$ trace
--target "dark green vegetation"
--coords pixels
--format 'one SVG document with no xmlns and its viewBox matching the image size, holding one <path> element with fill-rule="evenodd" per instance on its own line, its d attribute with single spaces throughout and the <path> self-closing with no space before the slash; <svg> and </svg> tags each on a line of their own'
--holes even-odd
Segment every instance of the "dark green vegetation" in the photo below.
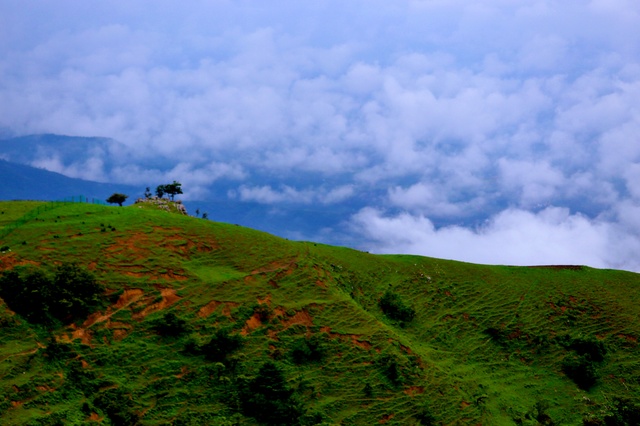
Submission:
<svg viewBox="0 0 640 426">
<path fill-rule="evenodd" d="M 102 304 L 101 298 L 105 290 L 103 286 L 97 282 L 94 275 L 75 264 L 62 264 L 56 267 L 52 277 L 40 268 L 18 266 L 3 273 L 0 277 L 0 296 L 11 310 L 15 312 L 33 324 L 52 324 L 57 321 L 64 324 L 70 323 L 76 320 L 86 318 L 88 314 Z"/>
<path fill-rule="evenodd" d="M 522 267 L 484 266 L 413 256 L 378 256 L 343 248 L 286 240 L 235 225 L 212 222 L 135 205 L 123 208 L 81 204 L 59 204 L 11 227 L 39 203 L 1 202 L 0 207 L 0 270 L 7 276 L 26 281 L 30 273 L 41 274 L 50 284 L 62 268 L 75 268 L 106 290 L 81 301 L 83 307 L 42 322 L 36 308 L 17 308 L 9 295 L 0 306 L 0 423 L 42 425 L 65 424 L 172 424 L 176 425 L 285 424 L 346 424 L 636 425 L 640 416 L 640 361 L 639 338 L 640 275 L 627 272 L 576 267 Z M 59 285 L 80 294 L 72 280 Z"/>
<path fill-rule="evenodd" d="M 112 204 L 118 204 L 120 207 L 125 202 L 128 197 L 128 195 L 120 193 L 114 193 L 106 199 L 106 202 Z"/>
<path fill-rule="evenodd" d="M 174 180 L 171 184 L 166 184 L 157 186 L 156 191 L 156 195 L 161 199 L 165 194 L 170 195 L 172 200 L 174 199 L 175 195 L 182 194 L 183 192 L 181 187 L 181 183 Z M 145 197 L 149 192 L 148 187 L 146 192 L 145 190 Z"/>
</svg>

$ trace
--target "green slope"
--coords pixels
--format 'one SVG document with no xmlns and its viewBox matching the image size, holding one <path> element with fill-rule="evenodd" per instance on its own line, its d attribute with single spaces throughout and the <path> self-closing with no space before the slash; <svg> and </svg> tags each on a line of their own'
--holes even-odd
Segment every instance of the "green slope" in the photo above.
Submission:
<svg viewBox="0 0 640 426">
<path fill-rule="evenodd" d="M 429 424 L 507 424 L 605 424 L 629 424 L 640 401 L 639 310 L 640 274 L 580 267 L 534 268 L 478 265 L 414 256 L 382 256 L 308 242 L 292 242 L 246 228 L 130 206 L 122 208 L 80 204 L 54 205 L 0 202 L 0 247 L 9 247 L 0 256 L 0 271 L 24 265 L 51 270 L 61 262 L 75 262 L 88 268 L 107 289 L 103 309 L 72 324 L 33 325 L 12 312 L 4 302 L 0 307 L 0 419 L 1 424 L 258 424 L 246 405 L 248 387 L 267 360 L 281 368 L 298 408 L 297 424 Z M 406 323 L 391 319 L 380 308 L 379 301 L 386 292 L 396 295 L 403 304 L 414 309 L 415 317 Z M 241 348 L 218 360 L 207 346 L 222 330 L 242 339 Z M 186 322 L 187 331 L 178 336 L 160 336 L 156 326 L 169 313 Z M 596 382 L 582 390 L 566 373 L 589 357 L 587 371 Z M 597 349 L 607 352 L 601 361 L 588 354 Z"/>
</svg>

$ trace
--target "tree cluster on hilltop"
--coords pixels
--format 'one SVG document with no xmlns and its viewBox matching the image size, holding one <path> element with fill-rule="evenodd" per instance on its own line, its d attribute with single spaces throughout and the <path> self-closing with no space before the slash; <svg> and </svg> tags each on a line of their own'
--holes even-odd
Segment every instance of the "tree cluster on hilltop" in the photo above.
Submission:
<svg viewBox="0 0 640 426">
<path fill-rule="evenodd" d="M 155 192 L 158 198 L 163 198 L 165 194 L 169 195 L 172 201 L 176 200 L 174 195 L 183 194 L 182 188 L 182 184 L 174 180 L 171 184 L 162 184 L 157 186 Z M 125 194 L 119 193 L 113 193 L 110 197 L 106 199 L 106 202 L 112 204 L 118 204 L 120 207 L 124 203 L 129 196 Z M 146 187 L 144 194 L 145 199 L 148 199 L 152 197 L 152 194 L 150 190 L 150 187 Z"/>
</svg>

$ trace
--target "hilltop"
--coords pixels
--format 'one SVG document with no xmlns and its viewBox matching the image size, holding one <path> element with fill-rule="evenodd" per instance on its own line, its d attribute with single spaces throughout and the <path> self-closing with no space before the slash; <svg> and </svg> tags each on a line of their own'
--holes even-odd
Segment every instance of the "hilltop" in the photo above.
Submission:
<svg viewBox="0 0 640 426">
<path fill-rule="evenodd" d="M 546 424 L 633 425 L 640 415 L 640 355 L 638 350 L 640 275 L 623 271 L 594 269 L 580 266 L 532 267 L 486 266 L 415 256 L 377 255 L 310 242 L 290 241 L 247 228 L 137 206 L 121 207 L 68 203 L 0 202 L 0 271 L 41 271 L 48 278 L 60 273 L 60 265 L 79 264 L 104 290 L 85 315 L 56 316 L 16 314 L 6 300 L 0 304 L 0 424 L 258 424 Z"/>
</svg>

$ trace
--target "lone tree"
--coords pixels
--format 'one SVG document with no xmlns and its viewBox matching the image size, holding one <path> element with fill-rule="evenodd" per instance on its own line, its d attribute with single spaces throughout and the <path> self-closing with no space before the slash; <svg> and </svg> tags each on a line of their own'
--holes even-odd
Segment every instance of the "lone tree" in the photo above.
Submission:
<svg viewBox="0 0 640 426">
<path fill-rule="evenodd" d="M 172 200 L 174 200 L 175 195 L 179 194 L 183 194 L 183 192 L 181 188 L 181 183 L 178 182 L 174 180 L 172 184 L 163 185 L 164 189 L 164 193 L 168 194 L 170 195 Z"/>
<path fill-rule="evenodd" d="M 117 203 L 120 207 L 122 204 L 128 197 L 129 196 L 124 194 L 118 193 L 114 193 L 106 200 L 108 203 L 113 204 Z"/>
<path fill-rule="evenodd" d="M 162 198 L 166 191 L 165 190 L 166 185 L 158 185 L 156 188 L 156 195 L 159 197 L 157 198 Z"/>
</svg>

